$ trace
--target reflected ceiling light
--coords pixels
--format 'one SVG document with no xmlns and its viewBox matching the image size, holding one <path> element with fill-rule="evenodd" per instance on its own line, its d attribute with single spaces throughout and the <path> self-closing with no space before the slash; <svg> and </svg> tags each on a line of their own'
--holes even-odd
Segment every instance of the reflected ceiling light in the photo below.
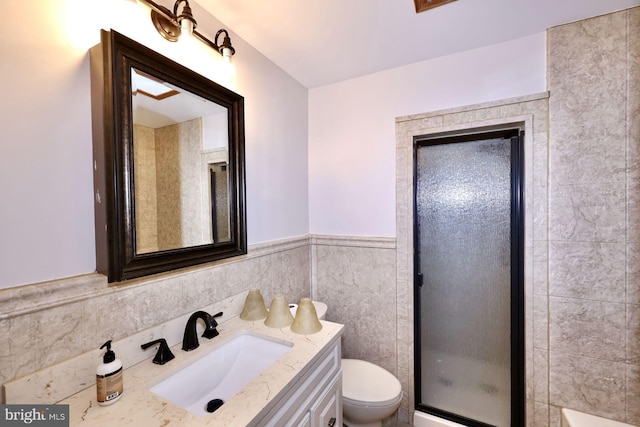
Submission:
<svg viewBox="0 0 640 427">
<path fill-rule="evenodd" d="M 196 31 L 197 23 L 192 13 L 188 0 L 177 0 L 174 5 L 172 11 L 152 0 L 140 0 L 151 8 L 151 19 L 157 31 L 166 39 L 175 43 L 182 36 L 193 36 L 209 46 L 221 55 L 225 60 L 230 62 L 231 58 L 235 53 L 227 30 L 222 29 L 217 32 L 213 42 L 200 33 Z M 221 34 L 225 34 L 221 44 L 217 44 Z M 178 13 L 181 6 L 182 6 L 180 13 Z"/>
</svg>

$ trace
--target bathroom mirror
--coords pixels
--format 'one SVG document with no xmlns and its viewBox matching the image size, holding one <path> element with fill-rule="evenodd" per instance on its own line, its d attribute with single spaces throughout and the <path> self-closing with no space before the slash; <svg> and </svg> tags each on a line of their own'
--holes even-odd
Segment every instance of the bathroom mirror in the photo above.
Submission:
<svg viewBox="0 0 640 427">
<path fill-rule="evenodd" d="M 243 97 L 227 89 L 114 31 L 103 31 L 101 44 L 91 49 L 92 105 L 94 152 L 94 178 L 96 213 L 96 249 L 97 271 L 108 275 L 109 282 L 119 281 L 244 254 L 246 249 Z"/>
</svg>

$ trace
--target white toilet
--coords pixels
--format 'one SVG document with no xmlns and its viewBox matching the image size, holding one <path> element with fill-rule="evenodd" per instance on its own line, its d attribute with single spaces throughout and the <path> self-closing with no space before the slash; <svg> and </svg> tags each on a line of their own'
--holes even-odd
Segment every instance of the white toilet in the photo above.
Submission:
<svg viewBox="0 0 640 427">
<path fill-rule="evenodd" d="M 392 374 L 383 368 L 367 361 L 352 359 L 342 359 L 343 380 L 343 411 L 344 423 L 349 427 L 378 427 L 382 426 L 382 420 L 392 415 L 400 405 L 403 394 L 399 380 Z"/>
<path fill-rule="evenodd" d="M 366 361 L 354 359 L 342 359 L 343 413 L 343 423 L 349 427 L 381 427 L 383 420 L 393 414 L 398 408 L 402 400 L 403 394 L 399 380 L 392 374 L 383 368 Z M 321 302 L 313 301 L 319 319 L 325 320 L 328 306 Z M 290 304 L 291 311 L 294 316 L 298 305 Z"/>
</svg>

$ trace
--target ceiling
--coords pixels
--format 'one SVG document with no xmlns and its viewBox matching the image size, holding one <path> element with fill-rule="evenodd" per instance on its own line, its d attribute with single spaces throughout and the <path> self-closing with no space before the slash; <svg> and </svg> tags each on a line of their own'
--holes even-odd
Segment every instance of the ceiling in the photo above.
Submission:
<svg viewBox="0 0 640 427">
<path fill-rule="evenodd" d="M 553 26 L 639 5 L 640 0 L 458 0 L 419 14 L 415 13 L 414 0 L 195 0 L 233 32 L 237 34 L 306 87 L 311 88 L 429 59 L 539 33 Z"/>
<path fill-rule="evenodd" d="M 167 126 L 201 117 L 206 119 L 223 114 L 223 123 L 226 123 L 227 109 L 216 103 L 189 92 L 179 87 L 152 77 L 138 70 L 134 69 L 131 76 L 132 84 L 132 98 L 133 120 L 134 124 L 139 124 L 154 129 Z"/>
</svg>

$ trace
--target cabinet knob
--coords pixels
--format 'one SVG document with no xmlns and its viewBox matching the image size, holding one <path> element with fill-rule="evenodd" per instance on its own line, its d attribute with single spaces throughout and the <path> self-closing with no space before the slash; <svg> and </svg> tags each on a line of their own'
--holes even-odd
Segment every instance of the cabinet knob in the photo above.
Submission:
<svg viewBox="0 0 640 427">
<path fill-rule="evenodd" d="M 332 417 L 329 421 L 328 423 L 328 427 L 334 427 L 336 423 L 336 418 Z"/>
</svg>

